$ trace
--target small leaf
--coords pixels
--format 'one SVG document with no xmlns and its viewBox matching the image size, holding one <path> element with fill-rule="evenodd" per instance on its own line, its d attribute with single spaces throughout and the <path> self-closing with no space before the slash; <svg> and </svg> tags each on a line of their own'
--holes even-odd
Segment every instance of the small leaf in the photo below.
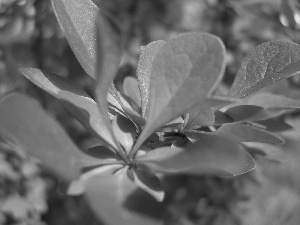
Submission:
<svg viewBox="0 0 300 225">
<path fill-rule="evenodd" d="M 233 176 L 245 173 L 251 170 L 255 167 L 255 163 L 252 157 L 244 150 L 243 146 L 225 138 L 208 135 L 203 135 L 197 143 L 190 143 L 183 147 L 179 148 L 175 148 L 165 147 L 156 149 L 140 156 L 136 157 L 136 161 L 139 166 L 141 164 L 146 166 L 155 172 L 174 173 L 199 174 L 212 173 L 225 176 Z"/>
<path fill-rule="evenodd" d="M 136 128 L 134 124 L 131 121 L 124 117 L 119 115 L 116 115 L 113 121 L 112 126 L 113 130 L 115 135 L 126 152 L 128 154 L 132 148 L 136 138 Z"/>
<path fill-rule="evenodd" d="M 137 188 L 137 187 L 127 176 L 127 167 L 117 171 L 111 170 L 90 178 L 87 182 L 85 195 L 97 217 L 102 221 L 109 225 L 114 225 L 118 224 L 127 225 L 156 225 L 161 224 L 161 205 L 157 202 L 147 193 Z"/>
<path fill-rule="evenodd" d="M 135 184 L 143 190 L 150 194 L 151 195 L 158 201 L 160 202 L 163 201 L 164 197 L 164 192 L 161 185 L 160 181 L 157 176 L 150 172 L 142 171 L 138 170 L 134 170 L 133 172 L 134 180 Z"/>
<path fill-rule="evenodd" d="M 270 119 L 266 120 L 257 122 L 265 127 L 265 129 L 266 129 L 272 132 L 281 132 L 291 130 L 293 130 L 293 127 L 285 122 L 280 120 L 273 119 Z"/>
<path fill-rule="evenodd" d="M 278 95 L 270 93 L 256 93 L 252 95 L 243 99 L 243 103 L 248 104 L 255 105 L 263 107 L 267 109 L 271 108 L 274 109 L 300 109 L 300 101 L 296 99 L 294 99 L 280 95 Z"/>
<path fill-rule="evenodd" d="M 142 47 L 142 52 L 139 59 L 137 69 L 138 84 L 139 86 L 141 98 L 142 112 L 143 119 L 144 118 L 146 118 L 146 111 L 148 111 L 148 104 L 150 89 L 150 80 L 152 68 L 152 64 L 155 57 L 157 53 L 162 47 L 166 42 L 161 40 L 157 40 L 157 41 L 152 42 L 146 46 Z"/>
<path fill-rule="evenodd" d="M 196 106 L 190 110 L 188 111 L 189 117 L 189 119 L 185 125 L 185 130 L 188 130 L 196 126 L 198 128 L 201 126 L 209 126 L 214 124 L 215 122 L 215 116 L 214 111 L 217 109 L 230 103 L 232 103 L 232 101 L 227 100 L 223 100 L 211 98 L 207 98 L 203 103 Z"/>
<path fill-rule="evenodd" d="M 255 121 L 265 120 L 271 117 L 268 111 L 262 107 L 254 105 L 241 105 L 239 106 L 234 106 L 226 110 L 225 112 L 229 117 L 233 119 L 234 122 Z"/>
<path fill-rule="evenodd" d="M 223 75 L 225 64 L 225 48 L 223 43 L 218 37 L 204 33 L 186 33 L 177 36 L 168 41 L 158 52 L 155 57 L 152 64 L 149 104 L 149 117 L 144 129 L 137 142 L 133 152 L 133 154 L 147 138 L 152 133 L 164 124 L 179 116 L 198 104 L 202 104 L 215 88 L 218 84 Z"/>
<path fill-rule="evenodd" d="M 257 142 L 273 144 L 283 144 L 284 140 L 279 136 L 273 133 L 266 130 L 249 125 L 243 124 L 225 124 L 218 128 L 216 132 L 212 133 L 215 135 L 221 136 L 232 140 L 238 142 Z"/>
<path fill-rule="evenodd" d="M 277 81 L 300 73 L 300 46 L 292 42 L 286 41 L 269 41 L 271 42 L 266 42 L 258 46 L 248 54 L 242 63 L 240 70 L 239 70 L 231 88 L 227 96 L 233 97 L 242 98 L 260 89 Z"/>
<path fill-rule="evenodd" d="M 38 102 L 24 95 L 14 93 L 3 97 L 0 101 L 0 127 L 1 131 L 10 136 L 16 141 L 18 145 L 30 155 L 41 160 L 43 166 L 49 169 L 58 175 L 69 181 L 78 177 L 83 164 L 94 162 L 97 160 L 82 153 L 78 148 L 71 140 L 62 127 L 42 109 Z"/>
<path fill-rule="evenodd" d="M 110 130 L 110 122 L 108 118 L 108 114 L 106 111 L 107 117 L 102 114 L 100 114 L 97 103 L 84 91 L 77 85 L 69 80 L 60 76 L 48 72 L 33 68 L 23 68 L 19 71 L 21 71 L 23 75 L 35 84 L 53 96 L 57 98 L 62 101 L 63 105 L 75 116 L 84 127 L 92 133 L 104 140 L 110 145 L 116 149 L 117 147 L 113 138 L 112 134 Z"/>
<path fill-rule="evenodd" d="M 103 160 L 110 160 L 115 161 L 122 160 L 119 156 L 106 147 L 104 146 L 97 146 L 90 148 L 85 152 L 88 154 L 96 158 Z"/>
<path fill-rule="evenodd" d="M 136 79 L 132 77 L 128 76 L 124 79 L 124 80 L 123 86 L 124 94 L 130 98 L 137 106 L 141 107 L 141 98 L 138 83 Z"/>
<path fill-rule="evenodd" d="M 115 49 L 119 49 L 122 41 L 119 41 L 121 31 L 117 26 L 115 22 L 101 12 L 101 18 L 100 15 L 100 9 L 90 0 L 80 1 L 82 0 L 52 0 L 53 8 L 57 18 L 76 57 L 83 68 L 91 77 L 96 78 L 97 76 L 95 71 L 97 62 L 96 57 L 96 48 L 101 42 L 101 55 L 103 59 L 102 61 L 105 61 L 106 67 L 108 66 L 107 61 L 111 66 L 112 62 L 110 59 L 117 57 L 120 58 L 116 61 L 120 61 L 121 54 L 119 54 L 119 50 L 115 51 Z M 96 23 L 98 16 L 101 21 L 100 26 L 101 34 L 101 38 L 97 40 Z M 113 26 L 109 26 L 109 22 L 113 24 Z M 119 40 L 113 40 L 117 38 Z M 107 71 L 107 68 L 103 69 Z M 117 62 L 117 67 L 119 62 Z"/>
</svg>

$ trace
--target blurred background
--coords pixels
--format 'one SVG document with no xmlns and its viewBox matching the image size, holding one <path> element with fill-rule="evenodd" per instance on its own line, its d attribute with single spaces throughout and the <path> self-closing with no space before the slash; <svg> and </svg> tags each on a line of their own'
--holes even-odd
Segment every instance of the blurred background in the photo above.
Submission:
<svg viewBox="0 0 300 225">
<path fill-rule="evenodd" d="M 281 39 L 289 40 L 300 44 L 300 1 L 294 0 L 119 0 L 91 0 L 96 4 L 100 4 L 114 17 L 121 22 L 126 34 L 126 50 L 116 80 L 116 86 L 127 76 L 135 76 L 137 63 L 143 45 L 155 40 L 167 40 L 180 33 L 190 31 L 208 32 L 219 36 L 227 47 L 227 67 L 223 81 L 226 86 L 231 84 L 246 53 L 256 46 L 266 41 Z M 261 146 L 273 153 L 269 155 L 256 154 L 257 168 L 250 173 L 230 179 L 223 179 L 211 176 L 171 176 L 164 179 L 164 184 L 167 196 L 164 202 L 165 210 L 165 224 L 176 225 L 300 225 L 300 118 L 298 112 L 291 112 L 281 118 L 295 128 L 282 134 L 288 141 L 286 146 Z M 21 91 L 39 100 L 44 107 L 62 124 L 76 144 L 84 150 L 95 141 L 85 130 L 55 99 L 26 80 L 19 72 L 19 67 L 34 67 L 50 71 L 73 80 L 93 97 L 94 82 L 82 69 L 73 54 L 57 22 L 49 0 L 0 0 L 0 96 L 14 90 Z M 68 185 L 40 166 L 35 160 L 28 157 L 18 148 L 0 137 L 0 224 L 27 225 L 80 225 L 85 224 L 96 225 L 102 223 L 95 219 L 84 199 L 80 197 L 68 197 L 63 193 Z M 286 81 L 297 91 L 300 87 L 300 77 L 295 76 Z M 292 96 L 299 99 L 300 94 L 296 91 Z M 283 86 L 282 81 L 278 86 Z"/>
</svg>

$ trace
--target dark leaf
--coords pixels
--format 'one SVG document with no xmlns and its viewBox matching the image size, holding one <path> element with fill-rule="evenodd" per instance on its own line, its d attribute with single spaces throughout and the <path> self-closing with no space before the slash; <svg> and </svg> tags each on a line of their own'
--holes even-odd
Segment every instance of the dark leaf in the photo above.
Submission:
<svg viewBox="0 0 300 225">
<path fill-rule="evenodd" d="M 128 154 L 132 148 L 136 138 L 136 128 L 134 124 L 131 121 L 124 117 L 120 115 L 116 115 L 113 121 L 112 126 L 114 133 L 120 143 L 127 154 Z"/>
<path fill-rule="evenodd" d="M 123 86 L 124 94 L 130 98 L 137 106 L 141 107 L 141 98 L 138 83 L 136 79 L 132 77 L 128 76 L 124 79 L 124 80 Z"/>
<path fill-rule="evenodd" d="M 95 162 L 97 159 L 88 156 L 82 153 L 78 148 L 71 140 L 63 128 L 43 110 L 38 102 L 24 95 L 14 93 L 3 97 L 0 102 L 0 127 L 1 131 L 10 136 L 16 141 L 18 145 L 30 155 L 41 160 L 43 166 L 51 170 L 58 175 L 69 181 L 78 177 L 83 164 Z"/>
<path fill-rule="evenodd" d="M 229 117 L 233 119 L 234 122 L 255 121 L 265 120 L 271 117 L 268 111 L 262 107 L 254 105 L 238 105 L 240 106 L 235 106 L 231 107 L 224 112 L 229 116 Z"/>
<path fill-rule="evenodd" d="M 111 170 L 93 177 L 89 178 L 86 184 L 86 196 L 93 210 L 98 218 L 107 224 L 115 225 L 119 224 L 126 225 L 156 225 L 161 224 L 161 205 L 143 191 L 139 190 L 135 184 L 127 177 L 127 167 L 117 171 Z"/>
<path fill-rule="evenodd" d="M 146 192 L 153 196 L 156 200 L 160 202 L 163 201 L 164 197 L 164 192 L 161 185 L 160 181 L 157 176 L 150 172 L 138 170 L 133 170 L 132 172 L 134 181 L 136 185 Z"/>
<path fill-rule="evenodd" d="M 179 148 L 163 147 L 149 152 L 136 158 L 137 163 L 146 166 L 155 172 L 174 173 L 200 174 L 211 173 L 226 176 L 233 176 L 245 173 L 251 170 L 255 167 L 255 163 L 252 157 L 245 150 L 243 146 L 225 138 L 208 135 L 203 134 L 199 141 L 195 143 L 190 143 L 183 147 Z"/>
<path fill-rule="evenodd" d="M 62 101 L 63 104 L 79 121 L 85 127 L 92 133 L 96 135 L 104 140 L 110 145 L 116 149 L 117 147 L 110 130 L 110 123 L 107 110 L 105 113 L 108 116 L 105 116 L 99 112 L 98 106 L 96 102 L 84 91 L 77 85 L 69 80 L 60 76 L 44 71 L 38 69 L 30 68 L 24 68 L 20 70 L 22 74 L 35 84 L 55 97 Z"/>
<path fill-rule="evenodd" d="M 286 41 L 269 41 L 271 42 L 266 42 L 258 46 L 248 54 L 242 63 L 240 70 L 239 70 L 231 88 L 228 94 L 231 97 L 242 98 L 260 89 L 277 81 L 300 73 L 300 46 L 292 42 Z"/>
</svg>

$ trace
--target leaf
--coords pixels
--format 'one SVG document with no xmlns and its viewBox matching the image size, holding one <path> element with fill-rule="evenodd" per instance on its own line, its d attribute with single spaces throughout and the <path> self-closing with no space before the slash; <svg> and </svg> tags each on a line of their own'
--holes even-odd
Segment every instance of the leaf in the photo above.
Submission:
<svg viewBox="0 0 300 225">
<path fill-rule="evenodd" d="M 208 97 L 218 84 L 223 75 L 225 64 L 225 48 L 222 42 L 218 37 L 204 33 L 186 33 L 177 36 L 168 41 L 159 51 L 156 55 L 153 61 L 152 66 L 150 85 L 149 110 L 149 117 L 144 129 L 137 142 L 133 154 L 138 148 L 147 138 L 152 133 L 159 127 L 177 117 L 193 107 L 197 104 L 201 104 Z"/>
<path fill-rule="evenodd" d="M 33 68 L 22 68 L 20 70 L 23 75 L 39 87 L 46 91 L 53 96 L 60 100 L 70 113 L 74 115 L 85 128 L 93 134 L 96 135 L 105 141 L 110 145 L 116 149 L 118 149 L 110 130 L 110 123 L 108 118 L 108 114 L 106 111 L 107 117 L 100 113 L 96 102 L 84 91 L 80 87 L 74 83 L 67 79 L 49 72 L 48 72 Z"/>
<path fill-rule="evenodd" d="M 216 132 L 212 133 L 215 135 L 222 136 L 222 137 L 230 139 L 237 142 L 257 142 L 273 144 L 284 144 L 284 139 L 283 139 L 279 136 L 273 133 L 266 130 L 249 125 L 243 124 L 225 124 L 218 128 Z"/>
<path fill-rule="evenodd" d="M 267 109 L 271 108 L 274 109 L 300 109 L 300 101 L 296 99 L 294 99 L 280 95 L 278 95 L 270 93 L 258 93 L 254 94 L 249 96 L 250 97 L 245 98 L 243 102 L 247 104 L 255 105 L 263 107 Z"/>
<path fill-rule="evenodd" d="M 255 163 L 253 159 L 245 150 L 242 145 L 227 139 L 210 135 L 203 135 L 197 143 L 190 143 L 183 147 L 178 148 L 162 147 L 146 153 L 146 154 L 136 157 L 136 163 L 139 165 L 144 165 L 155 172 L 172 173 L 201 174 L 211 173 L 224 176 L 233 176 L 245 173 L 255 168 Z"/>
<path fill-rule="evenodd" d="M 127 176 L 127 168 L 124 168 L 118 171 L 111 170 L 105 173 L 94 176 L 89 179 L 86 184 L 86 190 L 85 194 L 90 204 L 92 209 L 100 220 L 105 222 L 105 224 L 112 225 L 120 224 L 125 225 L 156 225 L 160 224 L 162 210 L 161 209 L 161 205 L 153 199 L 150 195 L 139 189 L 137 187 Z"/>
<path fill-rule="evenodd" d="M 185 126 L 185 130 L 188 130 L 194 128 L 192 127 L 196 127 L 198 128 L 202 126 L 210 126 L 214 124 L 215 122 L 215 116 L 214 112 L 216 107 L 217 109 L 230 103 L 233 101 L 210 98 L 207 98 L 203 103 L 196 106 L 190 110 L 188 112 L 189 116 L 189 120 L 187 122 Z"/>
<path fill-rule="evenodd" d="M 114 161 L 123 160 L 119 156 L 106 147 L 104 146 L 97 146 L 90 148 L 85 152 L 88 154 L 92 156 L 101 160 L 110 160 Z"/>
<path fill-rule="evenodd" d="M 99 176 L 102 174 L 107 174 L 107 173 L 112 171 L 116 171 L 122 168 L 123 166 L 124 165 L 117 164 L 115 165 L 100 165 L 95 168 L 84 173 L 77 179 L 72 181 L 69 186 L 67 192 L 68 195 L 72 195 L 77 196 L 75 195 L 80 195 L 84 194 L 86 189 L 85 188 L 87 181 L 91 178 L 95 176 Z"/>
<path fill-rule="evenodd" d="M 226 110 L 225 113 L 226 114 L 231 118 L 232 118 L 234 122 L 256 121 L 257 121 L 269 119 L 270 115 L 269 112 L 265 109 L 262 107 L 254 105 L 241 105 L 239 106 L 234 106 Z"/>
<path fill-rule="evenodd" d="M 132 77 L 128 76 L 124 79 L 123 86 L 124 94 L 130 98 L 137 106 L 141 107 L 141 98 L 138 83 L 136 79 Z"/>
<path fill-rule="evenodd" d="M 265 86 L 269 85 L 284 78 L 299 74 L 300 72 L 300 46 L 292 42 L 286 41 L 269 41 L 271 42 L 266 42 L 258 46 L 248 54 L 242 63 L 241 67 L 239 70 L 231 88 L 227 96 L 233 97 L 242 98 L 260 89 Z"/>
<path fill-rule="evenodd" d="M 155 57 L 157 53 L 162 47 L 166 42 L 161 40 L 157 40 L 157 41 L 152 42 L 146 46 L 142 47 L 142 52 L 139 59 L 137 69 L 137 73 L 138 83 L 140 91 L 142 110 L 142 114 L 143 118 L 147 118 L 146 113 L 148 110 L 148 104 L 150 89 L 150 80 L 152 68 L 152 64 Z"/>
<path fill-rule="evenodd" d="M 136 185 L 146 192 L 153 196 L 156 200 L 160 202 L 163 201 L 164 197 L 164 191 L 163 191 L 161 183 L 158 177 L 152 173 L 150 172 L 138 170 L 132 170 L 132 173 L 133 179 Z"/>
<path fill-rule="evenodd" d="M 121 55 L 116 53 L 115 49 L 122 43 L 113 39 L 119 38 L 121 32 L 119 28 L 116 28 L 117 25 L 108 17 L 101 12 L 102 17 L 100 18 L 101 22 L 101 39 L 97 39 L 96 26 L 96 21 L 100 14 L 100 10 L 92 1 L 88 0 L 83 1 L 79 0 L 52 0 L 53 8 L 57 18 L 76 57 L 83 68 L 91 77 L 96 78 L 96 64 L 99 63 L 96 59 L 96 45 L 105 45 L 105 47 L 101 47 L 101 53 L 103 57 L 103 61 L 113 64 L 112 61 L 108 61 L 117 55 L 119 62 Z M 109 26 L 109 22 L 113 22 L 113 26 Z"/>
<path fill-rule="evenodd" d="M 69 181 L 78 177 L 83 164 L 94 162 L 97 160 L 82 153 L 78 148 L 71 140 L 63 128 L 41 108 L 40 104 L 33 99 L 21 94 L 14 93 L 3 97 L 0 101 L 0 130 L 14 139 L 20 147 L 33 157 L 37 158 L 42 161 L 42 165 L 49 169 L 61 177 Z"/>
<path fill-rule="evenodd" d="M 123 147 L 127 154 L 129 154 L 129 153 L 132 148 L 136 138 L 136 128 L 132 122 L 126 118 L 122 116 L 118 115 L 116 115 L 113 121 L 112 126 L 115 136 L 117 137 L 122 147 Z"/>
<path fill-rule="evenodd" d="M 265 129 L 266 129 L 272 132 L 281 132 L 291 130 L 294 128 L 292 126 L 288 124 L 283 121 L 274 119 L 269 119 L 267 120 L 257 122 L 265 127 Z"/>
</svg>

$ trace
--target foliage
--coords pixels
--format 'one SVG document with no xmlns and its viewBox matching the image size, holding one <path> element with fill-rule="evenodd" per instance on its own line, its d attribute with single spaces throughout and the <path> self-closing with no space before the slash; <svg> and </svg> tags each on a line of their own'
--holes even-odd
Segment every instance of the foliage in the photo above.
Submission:
<svg viewBox="0 0 300 225">
<path fill-rule="evenodd" d="M 102 141 L 104 145 L 94 147 L 83 153 L 71 140 L 59 124 L 46 113 L 36 101 L 22 94 L 9 94 L 1 99 L 0 118 L 1 130 L 31 155 L 40 159 L 45 166 L 68 181 L 72 181 L 68 191 L 71 194 L 84 194 L 98 217 L 108 224 L 157 224 L 161 219 L 161 202 L 165 197 L 162 182 L 164 174 L 215 174 L 219 176 L 236 176 L 250 171 L 256 166 L 250 153 L 254 150 L 244 142 L 261 142 L 271 144 L 283 144 L 284 140 L 263 124 L 268 122 L 272 124 L 275 116 L 283 111 L 300 108 L 298 101 L 281 93 L 253 93 L 260 89 L 282 79 L 299 74 L 300 46 L 288 41 L 272 41 L 261 44 L 247 55 L 227 95 L 216 94 L 224 73 L 226 52 L 223 42 L 213 34 L 191 32 L 176 36 L 167 41 L 156 41 L 144 46 L 138 63 L 137 78 L 125 78 L 122 90 L 112 84 L 120 63 L 123 50 L 122 31 L 114 20 L 105 14 L 99 14 L 99 8 L 91 1 L 52 1 L 56 15 L 76 56 L 86 73 L 96 80 L 95 100 L 73 82 L 55 74 L 34 68 L 26 68 L 20 69 L 24 76 L 56 98 L 68 109 L 86 129 Z M 283 122 L 277 122 L 282 130 L 290 127 Z M 261 152 L 266 151 L 258 145 L 257 149 Z"/>
</svg>

